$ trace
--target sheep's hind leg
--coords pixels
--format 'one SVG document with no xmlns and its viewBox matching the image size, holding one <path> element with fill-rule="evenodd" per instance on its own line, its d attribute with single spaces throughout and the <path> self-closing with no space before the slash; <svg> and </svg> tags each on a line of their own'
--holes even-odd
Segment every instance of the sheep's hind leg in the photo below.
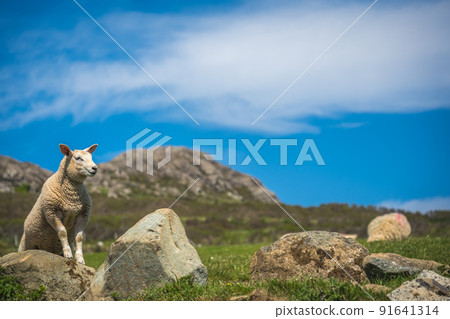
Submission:
<svg viewBox="0 0 450 319">
<path fill-rule="evenodd" d="M 19 252 L 27 250 L 25 248 L 25 232 L 22 236 L 19 246 L 18 251 Z"/>
</svg>

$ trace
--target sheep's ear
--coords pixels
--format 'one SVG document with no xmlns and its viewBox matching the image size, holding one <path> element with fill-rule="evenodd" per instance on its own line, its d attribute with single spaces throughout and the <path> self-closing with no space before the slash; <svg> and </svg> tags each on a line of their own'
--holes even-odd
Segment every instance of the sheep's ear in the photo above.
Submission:
<svg viewBox="0 0 450 319">
<path fill-rule="evenodd" d="M 68 146 L 64 144 L 59 144 L 60 150 L 62 154 L 66 156 L 70 156 L 72 153 L 72 152 Z"/>
<path fill-rule="evenodd" d="M 98 145 L 99 144 L 95 144 L 89 147 L 84 150 L 92 154 L 96 149 Z"/>
</svg>

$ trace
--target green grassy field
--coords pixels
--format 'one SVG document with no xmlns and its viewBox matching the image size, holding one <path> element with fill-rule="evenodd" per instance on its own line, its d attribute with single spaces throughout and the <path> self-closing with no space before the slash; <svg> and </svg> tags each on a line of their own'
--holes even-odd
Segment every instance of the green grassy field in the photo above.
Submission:
<svg viewBox="0 0 450 319">
<path fill-rule="evenodd" d="M 298 227 L 276 204 L 251 201 L 237 202 L 226 202 L 219 198 L 213 200 L 182 198 L 176 203 L 174 210 L 183 222 L 188 238 L 198 245 L 209 246 L 272 242 L 284 234 L 299 231 Z M 145 216 L 159 208 L 171 206 L 174 198 L 158 198 L 138 197 L 131 199 L 119 198 L 115 199 L 93 194 L 92 199 L 93 204 L 91 218 L 85 232 L 86 238 L 92 242 L 111 240 L 120 236 Z M 367 236 L 367 226 L 375 217 L 394 211 L 379 207 L 329 203 L 314 207 L 305 207 L 282 204 L 286 211 L 307 230 L 323 230 L 357 235 L 361 238 Z M 25 193 L 8 194 L 0 192 L 0 256 L 16 250 L 23 232 L 24 221 L 36 201 L 37 194 Z M 405 214 L 411 226 L 412 236 L 419 237 L 427 236 L 438 237 L 447 237 L 450 233 L 450 211 L 436 211 L 425 214 L 400 211 Z"/>
<path fill-rule="evenodd" d="M 209 273 L 208 284 L 203 287 L 194 286 L 188 278 L 157 288 L 148 291 L 144 294 L 137 296 L 117 296 L 117 299 L 152 300 L 228 300 L 233 297 L 243 295 L 248 295 L 256 290 L 266 292 L 272 299 L 295 300 L 373 300 L 387 300 L 386 294 L 375 293 L 369 291 L 370 296 L 363 289 L 348 282 L 343 283 L 335 280 L 307 279 L 299 281 L 284 281 L 274 280 L 267 282 L 251 282 L 249 274 L 249 267 L 252 256 L 263 244 L 243 244 L 239 245 L 209 246 L 196 247 L 203 264 L 207 267 Z M 412 238 L 399 242 L 380 242 L 368 243 L 364 240 L 359 240 L 371 253 L 384 252 L 390 252 L 397 253 L 406 257 L 433 260 L 446 264 L 450 264 L 450 257 L 448 253 L 450 246 L 450 238 L 439 238 L 424 237 L 420 238 Z M 92 253 L 85 256 L 86 264 L 97 269 L 104 259 L 107 253 Z M 398 287 L 403 281 L 411 280 L 413 276 L 403 277 L 386 280 L 379 280 L 375 283 L 394 288 Z"/>
</svg>

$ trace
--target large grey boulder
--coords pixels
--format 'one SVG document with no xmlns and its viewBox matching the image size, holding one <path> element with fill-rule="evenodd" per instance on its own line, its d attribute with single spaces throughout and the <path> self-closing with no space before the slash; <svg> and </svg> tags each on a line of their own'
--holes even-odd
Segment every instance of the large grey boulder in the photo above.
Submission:
<svg viewBox="0 0 450 319">
<path fill-rule="evenodd" d="M 392 214 L 387 214 L 377 217 L 370 222 L 368 226 L 368 242 L 377 241 L 399 241 L 405 239 L 409 236 L 411 232 L 411 228 L 409 223 L 405 215 L 398 213 L 390 213 Z"/>
<path fill-rule="evenodd" d="M 337 233 L 322 231 L 311 231 L 284 235 L 271 245 L 259 249 L 252 258 L 250 268 L 251 280 L 286 279 L 300 279 L 305 276 L 312 276 L 324 278 L 335 278 L 344 281 L 353 281 L 362 282 L 367 281 L 366 275 L 362 268 L 362 263 L 364 258 L 369 255 L 369 251 L 353 239 L 346 238 Z"/>
<path fill-rule="evenodd" d="M 11 253 L 0 258 L 0 266 L 6 269 L 6 274 L 12 276 L 16 277 L 21 285 L 28 289 L 38 289 L 42 284 L 46 288 L 44 296 L 44 300 L 77 300 L 86 290 L 87 292 L 82 296 L 90 298 L 90 292 L 87 291 L 91 284 L 95 271 L 93 268 L 77 263 L 75 261 L 41 250 L 31 250 L 23 252 Z"/>
<path fill-rule="evenodd" d="M 96 272 L 92 289 L 95 299 L 111 299 L 111 295 L 115 293 L 123 297 L 135 296 L 152 287 L 175 281 L 181 277 L 192 276 L 194 284 L 203 285 L 207 283 L 207 269 L 202 263 L 195 248 L 190 244 L 181 221 L 172 209 L 160 209 L 143 218 L 112 244 L 105 261 Z"/>
<path fill-rule="evenodd" d="M 450 279 L 439 275 L 431 270 L 425 270 L 419 274 L 416 279 L 404 283 L 398 288 L 388 294 L 388 298 L 393 301 L 450 301 Z"/>
<path fill-rule="evenodd" d="M 401 275 L 410 275 L 417 274 L 426 269 L 431 270 L 435 270 L 444 265 L 434 261 L 409 258 L 393 253 L 377 253 L 367 256 L 363 261 L 363 266 L 367 275 L 370 279 L 385 278 L 390 278 Z"/>
</svg>

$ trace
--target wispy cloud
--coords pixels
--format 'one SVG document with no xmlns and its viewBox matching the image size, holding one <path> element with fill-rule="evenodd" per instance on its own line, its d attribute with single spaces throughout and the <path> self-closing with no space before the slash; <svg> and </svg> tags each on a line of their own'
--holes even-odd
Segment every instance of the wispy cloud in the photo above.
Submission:
<svg viewBox="0 0 450 319">
<path fill-rule="evenodd" d="M 390 200 L 379 203 L 378 206 L 390 208 L 408 210 L 408 211 L 425 213 L 432 210 L 450 210 L 450 197 L 432 197 L 430 198 L 420 199 L 416 199 L 407 201 L 395 200 Z"/>
<path fill-rule="evenodd" d="M 352 22 L 367 5 L 355 3 L 336 5 L 300 3 L 282 7 L 265 6 L 257 10 L 243 7 L 224 14 L 188 16 L 126 12 L 103 15 L 99 20 L 174 96 L 202 124 L 250 130 L 250 124 L 267 106 L 276 97 Z M 310 117 L 331 117 L 339 114 L 373 112 L 415 112 L 450 106 L 450 44 L 447 40 L 447 31 L 450 26 L 450 4 L 446 2 L 415 3 L 375 6 L 285 97 L 252 128 L 270 132 L 318 132 L 319 128 L 307 123 Z M 19 63 L 0 67 L 0 128 L 6 130 L 45 118 L 72 115 L 75 121 L 90 121 L 126 112 L 157 112 L 158 118 L 173 121 L 187 121 L 173 103 L 86 17 L 71 30 L 29 30 L 11 44 L 9 49 Z"/>
<path fill-rule="evenodd" d="M 348 129 L 357 128 L 362 126 L 366 124 L 367 123 L 359 122 L 344 122 L 337 124 L 332 127 Z"/>
</svg>

